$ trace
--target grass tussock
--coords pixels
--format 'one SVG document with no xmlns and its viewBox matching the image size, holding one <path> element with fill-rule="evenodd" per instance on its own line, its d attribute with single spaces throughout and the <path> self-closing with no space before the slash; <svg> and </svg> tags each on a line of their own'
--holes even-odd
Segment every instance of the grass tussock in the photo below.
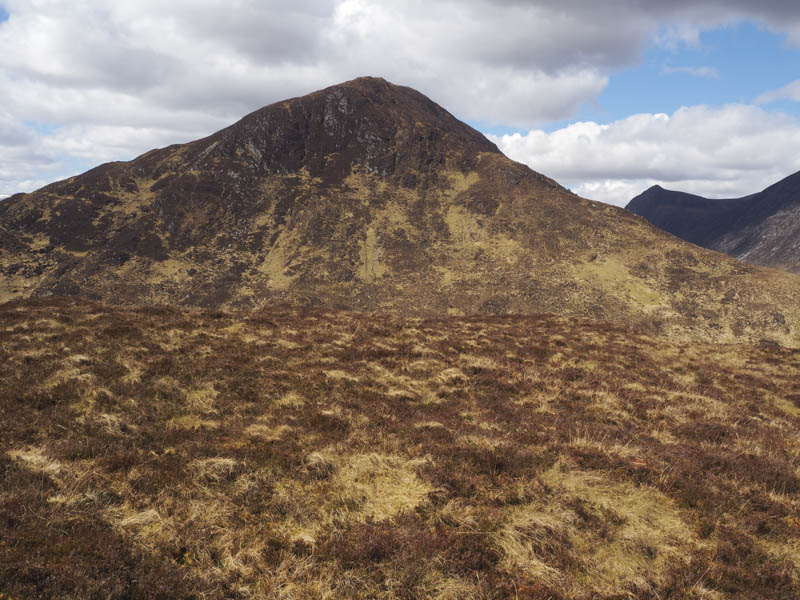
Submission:
<svg viewBox="0 0 800 600">
<path fill-rule="evenodd" d="M 435 598 L 444 599 L 800 598 L 800 352 L 779 347 L 680 344 L 605 325 L 546 316 L 416 319 L 279 307 L 250 314 L 150 308 L 110 308 L 86 302 L 50 299 L 0 305 L 0 582 L 2 598 Z"/>
</svg>

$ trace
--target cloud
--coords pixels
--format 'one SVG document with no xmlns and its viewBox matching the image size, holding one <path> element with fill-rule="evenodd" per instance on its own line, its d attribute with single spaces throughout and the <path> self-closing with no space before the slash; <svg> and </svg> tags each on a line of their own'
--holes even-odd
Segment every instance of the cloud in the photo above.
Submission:
<svg viewBox="0 0 800 600">
<path fill-rule="evenodd" d="M 38 135 L 27 146 L 31 163 L 17 162 L 20 172 L 39 172 L 40 178 L 23 175 L 0 181 L 0 195 L 29 187 L 30 181 L 41 179 L 36 156 L 48 155 L 54 164 L 74 165 L 74 160 L 126 159 L 148 150 L 148 144 L 163 144 L 200 137 L 274 101 L 298 95 L 365 74 L 385 76 L 387 79 L 417 88 L 464 119 L 527 129 L 571 117 L 582 104 L 594 100 L 608 84 L 610 73 L 639 62 L 644 47 L 657 41 L 669 45 L 694 44 L 701 30 L 751 17 L 800 43 L 800 5 L 785 0 L 710 0 L 700 5 L 693 1 L 615 0 L 598 12 L 596 0 L 140 0 L 137 3 L 82 0 L 2 0 L 10 18 L 0 23 L 0 89 L 3 89 L 2 106 L 16 125 L 45 123 L 52 132 Z"/>
<path fill-rule="evenodd" d="M 787 100 L 800 101 L 800 80 L 796 80 L 776 90 L 772 90 L 764 93 L 758 96 L 755 101 L 758 104 L 767 104 L 778 101 Z"/>
<path fill-rule="evenodd" d="M 800 157 L 796 151 L 800 144 L 800 122 L 788 116 L 771 114 L 758 107 L 749 105 L 729 105 L 719 108 L 699 106 L 682 108 L 673 114 L 640 114 L 607 124 L 588 122 L 576 123 L 550 133 L 538 130 L 499 137 L 490 136 L 508 156 L 554 178 L 582 196 L 623 206 L 634 196 L 657 183 L 669 188 L 714 197 L 736 197 L 755 192 L 800 169 Z"/>
<path fill-rule="evenodd" d="M 687 74 L 694 77 L 700 78 L 719 79 L 721 74 L 715 69 L 707 66 L 699 67 L 692 67 L 686 66 L 674 67 L 666 65 L 662 67 L 661 73 L 669 75 L 672 74 Z"/>
</svg>

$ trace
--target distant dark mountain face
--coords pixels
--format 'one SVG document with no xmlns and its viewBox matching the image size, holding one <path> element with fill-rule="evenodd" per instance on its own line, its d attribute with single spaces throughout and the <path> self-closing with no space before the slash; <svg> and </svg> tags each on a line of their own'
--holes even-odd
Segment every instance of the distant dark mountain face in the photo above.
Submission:
<svg viewBox="0 0 800 600">
<path fill-rule="evenodd" d="M 548 178 L 508 159 L 485 137 L 418 92 L 374 78 L 362 78 L 301 97 L 273 104 L 204 139 L 149 152 L 129 162 L 108 163 L 79 176 L 0 202 L 0 300 L 53 295 L 76 296 L 113 304 L 149 303 L 246 309 L 283 301 L 314 306 L 414 315 L 559 313 L 657 329 L 663 333 L 706 339 L 766 338 L 800 346 L 800 286 L 795 276 L 761 270 L 695 247 L 662 232 L 625 210 L 579 198 Z"/>
<path fill-rule="evenodd" d="M 675 235 L 700 246 L 727 254 L 745 262 L 787 270 L 800 273 L 800 173 L 796 173 L 758 193 L 738 199 L 712 200 L 655 186 L 635 198 L 628 204 L 627 209 L 646 218 L 651 223 Z"/>
</svg>

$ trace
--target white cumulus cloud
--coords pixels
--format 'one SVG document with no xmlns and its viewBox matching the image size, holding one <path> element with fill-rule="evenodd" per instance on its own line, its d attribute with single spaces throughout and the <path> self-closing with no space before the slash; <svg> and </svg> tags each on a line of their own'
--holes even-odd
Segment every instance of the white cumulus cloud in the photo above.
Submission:
<svg viewBox="0 0 800 600">
<path fill-rule="evenodd" d="M 800 122 L 789 116 L 769 113 L 758 107 L 749 105 L 729 105 L 718 108 L 699 106 L 682 108 L 673 114 L 640 114 L 607 124 L 581 122 L 550 132 L 532 130 L 525 134 L 490 136 L 508 156 L 554 178 L 582 196 L 621 206 L 655 183 L 667 188 L 713 197 L 736 197 L 756 192 L 800 169 Z"/>
<path fill-rule="evenodd" d="M 1 0 L 10 17 L 0 25 L 0 111 L 16 130 L 30 136 L 24 144 L 7 140 L 0 129 L 0 195 L 26 190 L 51 177 L 70 175 L 75 162 L 128 159 L 155 146 L 203 137 L 263 105 L 363 75 L 377 75 L 419 89 L 464 120 L 527 129 L 572 116 L 580 106 L 597 98 L 615 71 L 637 63 L 648 44 L 694 44 L 701 30 L 750 18 L 800 43 L 800 4 L 783 0 L 713 0 L 700 4 L 694 1 L 614 0 L 598 8 L 597 0 L 234 0 L 139 0 L 135 2 L 110 2 L 106 0 Z"/>
</svg>

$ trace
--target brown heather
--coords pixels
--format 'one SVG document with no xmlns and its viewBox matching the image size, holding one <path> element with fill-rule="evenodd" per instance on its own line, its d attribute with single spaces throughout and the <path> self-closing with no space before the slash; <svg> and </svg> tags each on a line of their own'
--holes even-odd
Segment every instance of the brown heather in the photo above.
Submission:
<svg viewBox="0 0 800 600">
<path fill-rule="evenodd" d="M 266 107 L 208 138 L 147 153 L 128 163 L 112 163 L 0 204 L 0 343 L 0 600 L 53 598 L 569 600 L 800 599 L 800 314 L 798 276 L 750 266 L 662 233 L 628 212 L 579 198 L 546 177 L 507 159 L 486 139 L 416 91 L 368 77 Z"/>
<path fill-rule="evenodd" d="M 553 316 L 416 318 L 278 306 L 247 313 L 152 307 L 113 307 L 72 299 L 10 301 L 0 308 L 0 598 L 255 598 L 624 599 L 794 599 L 800 590 L 800 352 L 773 345 L 712 345 L 674 341 L 597 322 Z"/>
</svg>

